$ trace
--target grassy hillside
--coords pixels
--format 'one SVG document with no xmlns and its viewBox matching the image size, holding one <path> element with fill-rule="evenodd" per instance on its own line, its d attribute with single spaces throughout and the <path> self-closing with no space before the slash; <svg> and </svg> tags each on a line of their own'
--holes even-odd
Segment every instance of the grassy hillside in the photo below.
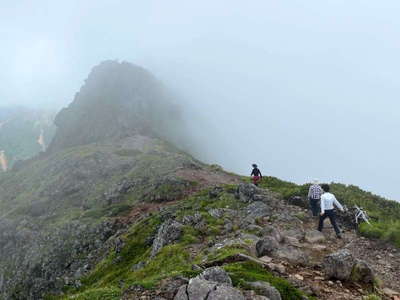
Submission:
<svg viewBox="0 0 400 300">
<path fill-rule="evenodd" d="M 336 195 L 337 199 L 348 207 L 356 205 L 365 209 L 372 220 L 372 226 L 363 223 L 360 228 L 360 232 L 367 237 L 378 238 L 392 243 L 400 248 L 400 203 L 395 201 L 389 200 L 365 191 L 354 185 L 347 185 L 336 183 L 331 183 L 331 192 Z M 286 199 L 295 196 L 307 197 L 309 184 L 299 185 L 289 182 L 283 181 L 274 177 L 265 177 L 262 182 L 261 186 L 269 189 L 280 194 Z"/>
<path fill-rule="evenodd" d="M 211 209 L 240 209 L 247 205 L 234 197 L 237 186 L 226 185 L 217 198 L 209 196 L 209 190 L 203 190 L 197 194 L 184 199 L 177 204 L 169 207 L 160 213 L 154 213 L 131 227 L 121 238 L 123 247 L 117 251 L 113 250 L 90 272 L 81 280 L 82 286 L 78 288 L 66 287 L 64 296 L 47 296 L 48 300 L 61 299 L 65 300 L 70 299 L 84 300 L 89 299 L 104 299 L 115 300 L 120 299 L 123 294 L 129 294 L 128 287 L 139 286 L 150 290 L 159 288 L 165 279 L 184 277 L 190 278 L 198 275 L 201 271 L 193 269 L 193 265 L 205 265 L 220 261 L 237 253 L 250 254 L 250 248 L 245 242 L 217 248 L 210 250 L 207 245 L 212 245 L 224 231 L 224 220 L 208 214 Z M 286 280 L 275 276 L 259 265 L 251 262 L 233 262 L 224 264 L 224 268 L 232 278 L 235 287 L 247 288 L 246 282 L 257 281 L 263 281 L 268 282 L 279 290 L 283 299 L 289 300 L 304 299 L 305 294 L 295 288 Z M 205 226 L 198 228 L 187 225 L 183 226 L 183 233 L 178 242 L 164 247 L 155 258 L 150 259 L 151 245 L 149 241 L 156 233 L 165 216 L 173 216 L 179 222 L 184 223 L 185 216 L 193 216 L 197 212 L 205 221 Z M 142 262 L 147 262 L 143 267 L 136 270 L 132 267 Z M 232 234 L 239 229 L 234 226 Z"/>
</svg>

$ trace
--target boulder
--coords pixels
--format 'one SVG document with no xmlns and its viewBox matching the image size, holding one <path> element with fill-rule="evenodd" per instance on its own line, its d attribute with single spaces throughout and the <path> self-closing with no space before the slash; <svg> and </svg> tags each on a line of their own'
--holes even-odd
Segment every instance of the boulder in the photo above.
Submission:
<svg viewBox="0 0 400 300">
<path fill-rule="evenodd" d="M 297 248 L 292 246 L 286 246 L 280 248 L 275 251 L 274 255 L 279 258 L 284 259 L 292 264 L 297 265 L 306 265 L 308 262 L 308 257 L 304 252 Z"/>
<path fill-rule="evenodd" d="M 155 257 L 164 246 L 171 244 L 179 239 L 182 233 L 182 224 L 173 220 L 170 219 L 163 223 L 160 227 L 157 234 L 156 238 L 154 239 L 151 254 L 151 258 Z"/>
<path fill-rule="evenodd" d="M 350 278 L 355 261 L 351 253 L 347 249 L 343 249 L 333 253 L 326 256 L 323 261 L 323 269 L 325 274 L 327 278 L 330 278 L 342 280 L 349 280 Z"/>
<path fill-rule="evenodd" d="M 314 244 L 315 243 L 319 243 L 325 241 L 325 237 L 320 231 L 316 230 L 310 230 L 305 233 L 305 237 L 304 238 L 306 242 Z"/>
<path fill-rule="evenodd" d="M 372 284 L 373 283 L 375 278 L 373 270 L 371 268 L 365 261 L 361 260 L 356 260 L 355 264 L 353 266 L 351 276 L 351 280 L 355 282 L 359 282 Z"/>
<path fill-rule="evenodd" d="M 227 275 L 226 271 L 219 267 L 213 267 L 205 270 L 197 277 L 204 280 L 205 280 L 214 282 L 227 285 L 232 287 L 232 281 L 228 274 Z"/>
<path fill-rule="evenodd" d="M 242 293 L 242 292 L 237 289 L 224 285 L 220 285 L 215 288 L 215 290 L 211 291 L 207 298 L 205 299 L 210 300 L 245 300 L 245 298 Z"/>
<path fill-rule="evenodd" d="M 214 282 L 210 282 L 206 280 L 202 279 L 196 277 L 190 280 L 187 289 L 187 293 L 189 300 L 195 299 L 197 300 L 201 300 L 206 299 L 209 294 L 212 290 L 214 290 L 217 285 L 218 284 Z"/>
<path fill-rule="evenodd" d="M 183 217 L 183 224 L 188 225 L 194 226 L 201 222 L 202 220 L 202 215 L 198 212 L 193 215 L 187 215 Z"/>
<path fill-rule="evenodd" d="M 270 214 L 270 208 L 263 202 L 259 201 L 255 201 L 247 206 L 246 208 L 246 212 L 247 216 L 248 216 L 255 219 L 258 218 L 266 216 Z"/>
<path fill-rule="evenodd" d="M 255 186 L 255 185 L 247 183 L 242 183 L 238 185 L 237 195 L 240 200 L 244 202 L 249 202 L 253 200 L 255 195 L 257 194 L 261 194 L 262 192 L 263 191 Z"/>
<path fill-rule="evenodd" d="M 267 256 L 265 255 L 270 255 L 276 250 L 279 248 L 279 244 L 274 238 L 270 237 L 263 237 L 265 238 L 259 240 L 256 244 L 256 252 L 258 257 Z"/>
<path fill-rule="evenodd" d="M 300 229 L 293 229 L 287 230 L 281 233 L 285 237 L 293 237 L 299 240 L 303 240 L 305 234 L 303 230 L 299 228 Z"/>
<path fill-rule="evenodd" d="M 279 231 L 279 230 L 272 226 L 266 226 L 268 227 L 264 227 L 264 228 L 261 233 L 262 233 L 263 236 L 268 236 L 273 238 L 279 243 L 283 242 L 283 237 Z"/>
<path fill-rule="evenodd" d="M 221 218 L 224 214 L 224 210 L 219 208 L 216 208 L 208 210 L 208 212 L 212 217 L 217 218 Z"/>
<path fill-rule="evenodd" d="M 262 296 L 264 296 L 270 299 L 271 300 L 280 300 L 282 299 L 280 294 L 278 290 L 274 287 L 269 284 L 269 283 L 261 281 L 256 281 L 258 282 L 248 282 L 247 285 L 258 294 Z"/>
<path fill-rule="evenodd" d="M 184 285 L 180 287 L 174 298 L 174 300 L 189 300 L 187 292 L 187 289 L 188 285 Z"/>
</svg>

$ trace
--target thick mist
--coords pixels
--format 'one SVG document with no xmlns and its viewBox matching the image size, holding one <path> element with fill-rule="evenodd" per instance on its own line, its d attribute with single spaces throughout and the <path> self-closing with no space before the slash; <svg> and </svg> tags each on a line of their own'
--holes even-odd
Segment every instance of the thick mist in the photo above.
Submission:
<svg viewBox="0 0 400 300">
<path fill-rule="evenodd" d="M 70 102 L 92 67 L 103 60 L 112 59 L 126 60 L 146 67 L 165 83 L 182 103 L 187 132 L 191 132 L 191 141 L 185 145 L 200 159 L 221 164 L 226 169 L 245 174 L 250 173 L 250 163 L 257 162 L 264 173 L 297 182 L 305 182 L 317 177 L 321 180 L 356 184 L 367 190 L 395 199 L 400 199 L 400 193 L 396 188 L 400 163 L 397 153 L 400 144 L 397 133 L 400 123 L 400 105 L 398 99 L 400 88 L 400 63 L 398 59 L 400 20 L 397 15 L 400 5 L 397 0 L 380 3 L 373 1 L 254 1 L 247 3 L 240 1 L 115 1 L 98 1 L 38 1 L 20 4 L 13 1 L 2 1 L 0 12 L 0 32 L 3 42 L 0 61 L 0 106 L 18 104 L 36 108 L 53 107 L 58 108 Z"/>
</svg>

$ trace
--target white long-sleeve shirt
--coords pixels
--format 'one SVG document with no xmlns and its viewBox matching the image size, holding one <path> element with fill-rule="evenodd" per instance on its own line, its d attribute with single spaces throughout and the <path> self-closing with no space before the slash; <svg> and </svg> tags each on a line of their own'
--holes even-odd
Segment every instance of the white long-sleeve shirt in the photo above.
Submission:
<svg viewBox="0 0 400 300">
<path fill-rule="evenodd" d="M 338 207 L 342 212 L 344 210 L 342 205 L 341 205 L 333 194 L 328 192 L 321 195 L 321 212 L 323 212 L 326 210 L 330 210 L 334 209 L 334 206 Z"/>
</svg>

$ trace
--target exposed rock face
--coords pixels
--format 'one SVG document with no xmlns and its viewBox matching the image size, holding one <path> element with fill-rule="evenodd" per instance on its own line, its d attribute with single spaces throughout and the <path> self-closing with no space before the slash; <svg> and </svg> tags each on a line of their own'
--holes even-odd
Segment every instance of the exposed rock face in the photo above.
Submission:
<svg viewBox="0 0 400 300">
<path fill-rule="evenodd" d="M 375 277 L 373 272 L 370 266 L 364 261 L 357 259 L 355 259 L 349 251 L 345 249 L 343 249 L 335 253 L 330 254 L 324 258 L 323 267 L 325 274 L 328 278 L 332 278 L 347 281 L 367 283 L 373 283 Z"/>
<path fill-rule="evenodd" d="M 221 268 L 219 267 L 215 267 L 207 269 L 206 269 L 203 273 L 199 275 L 199 278 L 202 279 L 209 281 L 216 282 L 221 284 L 225 284 L 231 286 L 232 286 L 232 281 L 228 274 Z"/>
<path fill-rule="evenodd" d="M 228 274 L 222 269 L 218 267 L 214 267 L 205 270 L 198 276 L 190 280 L 188 285 L 181 286 L 174 298 L 174 300 L 209 300 L 211 299 L 216 300 L 245 300 L 243 293 L 239 290 L 232 287 L 232 281 Z"/>
<path fill-rule="evenodd" d="M 259 281 L 255 282 L 251 282 L 247 283 L 252 289 L 256 291 L 259 295 L 264 296 L 271 300 L 281 300 L 281 296 L 278 290 L 277 289 L 266 282 L 262 282 Z"/>
<path fill-rule="evenodd" d="M 353 267 L 355 261 L 353 257 L 349 251 L 345 249 L 340 250 L 340 251 L 333 253 L 329 255 L 324 258 L 323 266 L 325 274 L 329 278 L 333 278 L 341 280 L 349 280 L 350 278 Z"/>
<path fill-rule="evenodd" d="M 313 244 L 315 243 L 319 243 L 325 241 L 325 237 L 320 231 L 316 230 L 310 230 L 305 233 L 305 238 L 304 236 L 305 241 Z"/>
<path fill-rule="evenodd" d="M 156 256 L 163 247 L 172 243 L 178 240 L 182 233 L 182 224 L 177 222 L 173 220 L 169 220 L 164 223 L 163 223 L 159 229 L 156 237 L 153 243 L 152 251 L 151 253 L 151 257 L 152 257 Z"/>
<path fill-rule="evenodd" d="M 266 216 L 270 214 L 270 208 L 263 202 L 259 201 L 255 201 L 247 206 L 246 211 L 247 209 L 247 216 L 254 219 Z"/>
<path fill-rule="evenodd" d="M 274 238 L 270 237 L 264 237 L 264 238 L 258 241 L 256 245 L 257 256 L 260 257 L 268 255 L 270 255 L 274 252 L 279 248 L 279 244 Z"/>
<path fill-rule="evenodd" d="M 176 108 L 174 108 L 163 87 L 149 72 L 142 68 L 126 62 L 120 63 L 113 61 L 105 61 L 94 68 L 81 89 L 69 107 L 64 109 L 56 116 L 55 123 L 58 128 L 55 136 L 49 148 L 50 152 L 74 146 L 83 145 L 109 139 L 116 139 L 132 135 L 136 133 L 144 133 L 148 134 L 161 131 L 173 119 L 177 119 L 177 115 L 171 118 L 171 114 L 177 114 Z"/>
<path fill-rule="evenodd" d="M 212 290 L 206 299 L 211 300 L 245 300 L 245 299 L 241 291 L 238 290 L 229 286 L 221 285 L 222 286 L 218 286 L 213 290 Z"/>
<path fill-rule="evenodd" d="M 354 263 L 352 270 L 351 276 L 351 280 L 356 282 L 360 282 L 372 284 L 373 283 L 375 278 L 374 273 L 370 266 L 364 261 L 356 259 L 355 264 Z"/>
</svg>

